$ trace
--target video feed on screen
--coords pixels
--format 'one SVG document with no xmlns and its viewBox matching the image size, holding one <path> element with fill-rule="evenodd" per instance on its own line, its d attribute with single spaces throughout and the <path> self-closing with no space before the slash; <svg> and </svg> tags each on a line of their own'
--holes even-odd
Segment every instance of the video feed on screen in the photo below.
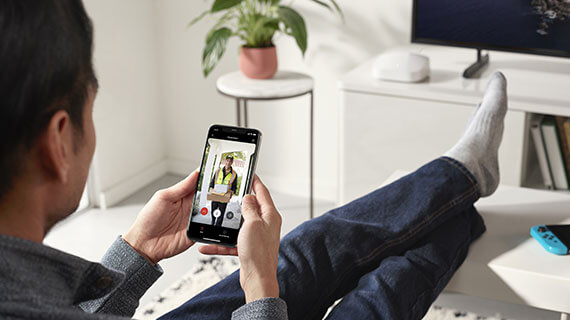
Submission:
<svg viewBox="0 0 570 320">
<path fill-rule="evenodd" d="M 254 159 L 256 148 L 255 144 L 212 138 L 208 138 L 203 162 L 200 169 L 200 174 L 197 191 L 193 204 L 191 222 L 220 227 L 239 229 L 241 221 L 241 208 L 242 200 L 246 193 L 247 181 L 251 164 Z"/>
</svg>

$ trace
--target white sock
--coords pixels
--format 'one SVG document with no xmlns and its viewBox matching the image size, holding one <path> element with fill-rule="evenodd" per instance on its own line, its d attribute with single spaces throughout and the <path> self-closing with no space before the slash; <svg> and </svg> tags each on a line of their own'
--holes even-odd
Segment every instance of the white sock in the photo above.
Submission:
<svg viewBox="0 0 570 320">
<path fill-rule="evenodd" d="M 472 173 L 479 183 L 481 197 L 490 196 L 498 187 L 500 176 L 498 162 L 498 149 L 502 139 L 504 128 L 504 120 L 507 110 L 506 79 L 502 73 L 496 72 L 491 77 L 486 89 L 484 97 L 482 102 L 473 115 L 463 135 L 457 144 L 445 154 L 445 156 L 458 160 Z"/>
</svg>

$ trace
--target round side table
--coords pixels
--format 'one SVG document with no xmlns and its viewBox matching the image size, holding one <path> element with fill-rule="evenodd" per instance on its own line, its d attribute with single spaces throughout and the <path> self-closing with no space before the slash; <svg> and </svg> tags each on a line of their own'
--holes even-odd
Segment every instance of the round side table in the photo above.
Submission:
<svg viewBox="0 0 570 320">
<path fill-rule="evenodd" d="M 263 80 L 251 79 L 246 77 L 239 71 L 226 74 L 218 78 L 216 85 L 218 90 L 221 94 L 236 99 L 236 104 L 237 126 L 242 126 L 241 108 L 243 104 L 243 126 L 248 127 L 248 106 L 247 104 L 249 100 L 273 100 L 286 99 L 301 96 L 306 94 L 310 95 L 310 128 L 309 132 L 310 152 L 309 158 L 310 166 L 310 197 L 309 201 L 310 215 L 311 220 L 314 216 L 313 176 L 314 111 L 313 79 L 309 76 L 301 73 L 279 70 L 272 79 Z"/>
</svg>

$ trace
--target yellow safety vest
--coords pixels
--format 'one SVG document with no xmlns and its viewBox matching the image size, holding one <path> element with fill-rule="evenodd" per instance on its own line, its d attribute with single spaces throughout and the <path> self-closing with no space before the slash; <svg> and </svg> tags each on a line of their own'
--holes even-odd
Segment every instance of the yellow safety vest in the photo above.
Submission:
<svg viewBox="0 0 570 320">
<path fill-rule="evenodd" d="M 220 184 L 227 185 L 231 186 L 231 185 L 234 181 L 237 175 L 235 173 L 233 169 L 231 169 L 231 173 L 225 176 L 225 178 L 224 179 L 223 169 L 225 168 L 220 168 L 216 175 L 216 184 Z"/>
</svg>

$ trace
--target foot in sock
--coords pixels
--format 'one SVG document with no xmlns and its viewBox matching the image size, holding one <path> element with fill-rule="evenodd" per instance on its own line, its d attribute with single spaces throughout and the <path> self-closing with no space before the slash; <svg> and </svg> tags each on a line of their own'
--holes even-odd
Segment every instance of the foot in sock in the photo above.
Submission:
<svg viewBox="0 0 570 320">
<path fill-rule="evenodd" d="M 507 110 L 506 79 L 502 73 L 497 72 L 492 75 L 485 92 L 484 97 L 482 102 L 473 115 L 458 143 L 444 155 L 446 156 L 455 159 L 462 163 L 475 177 L 479 185 L 481 197 L 490 196 L 498 188 L 499 180 L 498 151 L 502 139 L 504 128 L 504 120 Z"/>
</svg>

